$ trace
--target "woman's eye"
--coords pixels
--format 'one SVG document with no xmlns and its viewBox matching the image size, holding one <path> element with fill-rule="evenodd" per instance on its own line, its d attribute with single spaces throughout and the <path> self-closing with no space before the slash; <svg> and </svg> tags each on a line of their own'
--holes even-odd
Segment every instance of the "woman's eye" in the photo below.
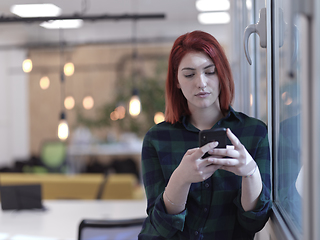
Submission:
<svg viewBox="0 0 320 240">
<path fill-rule="evenodd" d="M 209 71 L 211 72 L 206 72 L 207 75 L 214 75 L 215 73 L 215 71 Z"/>
<path fill-rule="evenodd" d="M 190 78 L 194 76 L 194 74 L 186 74 L 184 75 L 186 78 Z"/>
</svg>

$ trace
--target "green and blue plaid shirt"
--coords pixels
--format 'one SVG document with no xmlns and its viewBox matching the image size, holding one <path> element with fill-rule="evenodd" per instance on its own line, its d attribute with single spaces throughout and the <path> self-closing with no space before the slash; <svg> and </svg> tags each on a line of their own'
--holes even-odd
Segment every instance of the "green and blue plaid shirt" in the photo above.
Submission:
<svg viewBox="0 0 320 240">
<path fill-rule="evenodd" d="M 139 235 L 139 239 L 143 240 L 160 239 L 180 239 L 243 240 L 253 239 L 255 232 L 261 230 L 268 219 L 271 206 L 270 193 L 270 156 L 268 138 L 266 125 L 257 119 L 251 118 L 242 113 L 236 112 L 230 107 L 228 115 L 215 124 L 214 128 L 224 127 L 230 128 L 258 164 L 263 183 L 263 189 L 261 193 L 255 210 L 246 212 L 242 209 L 241 200 L 241 186 L 242 178 L 224 170 L 218 170 L 208 179 L 202 182 L 191 184 L 185 211 L 176 215 L 167 214 L 162 195 L 172 173 L 178 166 L 185 153 L 188 149 L 198 147 L 198 136 L 199 130 L 188 121 L 188 117 L 183 117 L 181 122 L 174 124 L 163 122 L 151 128 L 146 135 L 144 139 L 142 153 L 142 166 L 143 180 L 148 201 L 147 212 L 148 216 Z"/>
</svg>

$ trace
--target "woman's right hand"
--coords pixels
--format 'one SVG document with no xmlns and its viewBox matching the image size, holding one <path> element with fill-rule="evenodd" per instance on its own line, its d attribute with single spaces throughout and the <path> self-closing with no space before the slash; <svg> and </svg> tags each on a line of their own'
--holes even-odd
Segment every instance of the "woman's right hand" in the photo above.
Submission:
<svg viewBox="0 0 320 240">
<path fill-rule="evenodd" d="M 175 171 L 175 172 L 179 177 L 182 182 L 190 184 L 193 183 L 201 182 L 209 178 L 215 171 L 219 169 L 223 165 L 216 165 L 209 162 L 205 159 L 201 158 L 204 154 L 210 150 L 214 149 L 218 144 L 217 142 L 212 142 L 207 144 L 200 148 L 189 149 L 185 154 L 181 162 Z"/>
<path fill-rule="evenodd" d="M 214 148 L 218 145 L 215 141 L 207 144 L 200 148 L 189 149 L 185 154 L 182 159 L 179 165 L 175 170 L 171 176 L 163 196 L 167 211 L 170 214 L 177 214 L 183 211 L 186 203 L 189 190 L 191 183 L 196 183 L 201 182 L 207 179 L 218 169 L 223 166 L 210 163 L 207 158 L 203 159 L 201 158 L 205 153 Z"/>
</svg>

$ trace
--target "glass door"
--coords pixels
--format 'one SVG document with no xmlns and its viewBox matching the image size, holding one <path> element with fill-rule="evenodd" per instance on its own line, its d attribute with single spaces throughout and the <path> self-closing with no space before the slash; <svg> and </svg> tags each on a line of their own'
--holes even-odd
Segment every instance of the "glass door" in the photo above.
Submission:
<svg viewBox="0 0 320 240">
<path fill-rule="evenodd" d="M 301 82 L 305 74 L 301 64 L 303 49 L 301 43 L 301 36 L 303 29 L 301 20 L 298 19 L 292 0 L 278 0 L 273 2 L 272 16 L 273 20 L 273 76 L 272 80 L 273 114 L 273 140 L 274 144 L 273 153 L 273 176 L 274 190 L 273 194 L 275 209 L 284 221 L 289 230 L 291 235 L 298 239 L 302 236 L 302 183 L 301 144 Z"/>
</svg>

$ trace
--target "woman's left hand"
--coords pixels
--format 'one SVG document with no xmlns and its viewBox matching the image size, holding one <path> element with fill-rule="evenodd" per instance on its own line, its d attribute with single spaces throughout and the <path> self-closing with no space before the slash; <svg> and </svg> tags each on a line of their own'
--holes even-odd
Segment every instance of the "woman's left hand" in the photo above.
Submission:
<svg viewBox="0 0 320 240">
<path fill-rule="evenodd" d="M 222 165 L 221 169 L 228 171 L 240 176 L 247 176 L 253 173 L 256 167 L 256 163 L 237 137 L 233 134 L 229 128 L 227 130 L 227 136 L 230 140 L 232 144 L 227 146 L 227 148 L 216 148 L 209 151 L 210 157 L 207 158 L 207 161 L 213 164 Z"/>
</svg>

